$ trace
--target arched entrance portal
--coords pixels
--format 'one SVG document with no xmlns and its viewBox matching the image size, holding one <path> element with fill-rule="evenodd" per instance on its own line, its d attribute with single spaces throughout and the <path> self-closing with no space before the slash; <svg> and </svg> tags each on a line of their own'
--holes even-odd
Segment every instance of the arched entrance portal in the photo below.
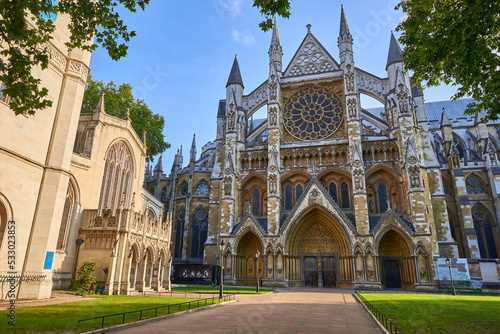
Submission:
<svg viewBox="0 0 500 334">
<path fill-rule="evenodd" d="M 378 250 L 380 261 L 380 271 L 382 274 L 382 284 L 383 282 L 387 288 L 392 289 L 404 288 L 405 284 L 415 282 L 415 265 L 414 260 L 410 255 L 410 249 L 408 244 L 401 234 L 393 230 L 390 230 L 384 234 L 380 240 Z"/>
<path fill-rule="evenodd" d="M 288 254 L 286 257 L 286 269 L 287 277 L 293 286 L 308 286 L 333 287 L 351 280 L 353 271 L 352 259 L 349 255 L 349 237 L 345 229 L 332 214 L 321 208 L 314 208 L 297 219 L 294 229 L 293 227 L 290 232 L 288 240 Z"/>
<path fill-rule="evenodd" d="M 236 265 L 235 268 L 235 276 L 241 284 L 253 285 L 256 284 L 256 278 L 262 279 L 264 271 L 263 250 L 262 243 L 253 231 L 247 231 L 241 238 L 237 247 L 237 256 L 235 256 Z M 259 251 L 260 257 L 258 262 L 259 268 L 256 267 L 257 263 L 255 255 L 257 250 Z"/>
</svg>

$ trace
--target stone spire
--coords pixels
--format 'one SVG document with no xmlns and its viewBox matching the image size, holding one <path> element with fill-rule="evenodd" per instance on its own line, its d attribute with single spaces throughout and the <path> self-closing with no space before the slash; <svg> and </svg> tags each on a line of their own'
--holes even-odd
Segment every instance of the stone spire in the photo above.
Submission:
<svg viewBox="0 0 500 334">
<path fill-rule="evenodd" d="M 160 154 L 158 161 L 154 169 L 154 172 L 162 172 L 162 154 Z"/>
<path fill-rule="evenodd" d="M 345 39 L 343 38 L 348 37 L 352 38 L 352 36 L 350 33 L 349 29 L 345 15 L 343 8 L 343 5 L 341 5 L 341 16 L 339 34 L 339 38 Z"/>
<path fill-rule="evenodd" d="M 193 134 L 193 139 L 191 148 L 190 153 L 190 162 L 195 162 L 196 160 L 196 143 L 195 134 Z"/>
<path fill-rule="evenodd" d="M 244 89 L 244 87 L 239 66 L 237 59 L 237 58 L 236 54 L 235 57 L 230 74 L 227 82 L 226 87 L 230 85 L 231 84 L 238 84 L 242 86 Z"/>
<path fill-rule="evenodd" d="M 391 64 L 395 62 L 402 62 L 401 51 L 401 49 L 392 31 L 391 32 L 391 37 L 388 55 L 386 68 Z"/>
<path fill-rule="evenodd" d="M 271 41 L 268 54 L 269 54 L 269 62 L 270 66 L 274 68 L 274 70 L 280 73 L 281 75 L 282 69 L 282 54 L 283 56 L 282 48 L 280 44 L 278 29 L 276 19 L 275 17 L 274 23 Z"/>
<path fill-rule="evenodd" d="M 94 112 L 100 112 L 105 113 L 105 94 L 103 91 L 100 95 L 100 97 L 98 103 Z"/>
<path fill-rule="evenodd" d="M 274 22 L 272 36 L 271 43 L 271 47 L 274 46 L 280 46 L 280 43 L 278 29 L 276 19 L 275 17 Z"/>
</svg>

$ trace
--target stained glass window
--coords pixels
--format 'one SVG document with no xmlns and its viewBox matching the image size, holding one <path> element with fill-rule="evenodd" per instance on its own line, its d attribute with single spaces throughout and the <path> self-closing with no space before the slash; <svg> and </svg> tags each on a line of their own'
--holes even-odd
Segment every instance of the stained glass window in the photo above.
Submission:
<svg viewBox="0 0 500 334">
<path fill-rule="evenodd" d="M 191 254 L 191 258 L 203 258 L 204 244 L 207 238 L 208 224 L 208 217 L 206 212 L 204 209 L 200 209 L 193 215 L 192 233 Z"/>
<path fill-rule="evenodd" d="M 182 258 L 183 238 L 184 224 L 185 216 L 185 212 L 183 208 L 177 217 L 176 232 L 175 250 L 174 257 L 177 258 Z"/>
<path fill-rule="evenodd" d="M 337 194 L 337 188 L 335 183 L 334 182 L 330 182 L 329 187 L 329 193 L 332 199 L 337 203 L 338 203 Z"/>
<path fill-rule="evenodd" d="M 348 186 L 346 182 L 343 182 L 341 185 L 341 198 L 342 208 L 349 208 L 350 206 L 349 193 Z"/>
<path fill-rule="evenodd" d="M 186 196 L 188 192 L 188 187 L 187 183 L 184 182 L 181 187 L 180 190 L 180 195 L 182 196 Z"/>
<path fill-rule="evenodd" d="M 259 216 L 260 214 L 260 193 L 258 189 L 254 189 L 252 193 L 252 214 L 256 216 Z"/>
<path fill-rule="evenodd" d="M 315 140 L 327 138 L 333 134 L 341 125 L 343 118 L 343 108 L 339 97 L 335 94 L 324 88 L 315 87 L 302 90 L 298 92 L 289 99 L 285 107 L 284 122 L 287 131 L 295 138 L 301 140 Z"/>
<path fill-rule="evenodd" d="M 387 191 L 386 187 L 384 183 L 379 183 L 379 184 L 377 187 L 378 196 L 379 212 L 383 212 L 387 211 L 388 208 L 387 203 Z"/>
<path fill-rule="evenodd" d="M 303 191 L 303 188 L 301 184 L 298 184 L 296 187 L 296 203 L 297 203 L 302 195 Z"/>
<path fill-rule="evenodd" d="M 201 183 L 197 186 L 196 190 L 196 194 L 199 195 L 204 196 L 208 195 L 208 193 L 209 189 L 207 184 L 205 183 Z"/>
<path fill-rule="evenodd" d="M 285 190 L 285 210 L 290 210 L 293 208 L 292 199 L 292 189 L 291 185 L 286 185 Z"/>
<path fill-rule="evenodd" d="M 467 178 L 466 185 L 466 189 L 468 194 L 484 194 L 486 193 L 485 186 L 477 177 L 473 176 Z"/>
<path fill-rule="evenodd" d="M 493 235 L 493 231 L 490 223 L 488 214 L 482 209 L 478 208 L 473 212 L 474 220 L 474 227 L 477 237 L 480 254 L 481 258 L 497 258 L 497 252 L 495 242 Z"/>
</svg>

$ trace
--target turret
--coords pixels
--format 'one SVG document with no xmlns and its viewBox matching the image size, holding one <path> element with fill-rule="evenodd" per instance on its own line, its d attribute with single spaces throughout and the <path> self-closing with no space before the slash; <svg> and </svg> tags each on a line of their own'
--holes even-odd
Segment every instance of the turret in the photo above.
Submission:
<svg viewBox="0 0 500 334">
<path fill-rule="evenodd" d="M 391 30 L 391 36 L 388 55 L 386 69 L 387 75 L 389 79 L 389 89 L 396 88 L 396 79 L 402 80 L 403 78 L 399 77 L 398 79 L 398 69 L 403 74 L 404 78 L 405 84 L 408 89 L 411 89 L 411 87 L 408 74 L 404 71 L 403 59 L 401 55 L 402 51 L 400 46 Z"/>
<path fill-rule="evenodd" d="M 282 69 L 282 54 L 283 56 L 282 48 L 280 44 L 279 36 L 276 19 L 275 17 L 272 35 L 271 42 L 268 54 L 269 54 L 269 58 L 270 66 L 274 65 L 275 69 L 280 75 L 281 77 Z"/>
<path fill-rule="evenodd" d="M 231 94 L 234 94 L 236 101 L 236 106 L 241 106 L 242 104 L 243 91 L 244 87 L 238 62 L 236 54 L 235 56 L 229 77 L 226 86 L 226 101 L 228 101 Z"/>
</svg>

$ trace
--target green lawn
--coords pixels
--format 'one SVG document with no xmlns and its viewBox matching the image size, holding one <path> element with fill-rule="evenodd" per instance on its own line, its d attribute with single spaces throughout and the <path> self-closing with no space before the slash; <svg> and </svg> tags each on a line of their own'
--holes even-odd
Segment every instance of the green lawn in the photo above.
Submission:
<svg viewBox="0 0 500 334">
<path fill-rule="evenodd" d="M 470 333 L 500 333 L 500 296 L 462 296 L 423 294 L 372 293 L 363 293 L 362 296 L 387 317 L 391 319 L 404 333 L 451 333 L 455 334 Z"/>
<path fill-rule="evenodd" d="M 187 286 L 185 287 L 178 287 L 172 288 L 172 291 L 182 291 L 200 293 L 208 292 L 211 293 L 219 293 L 219 287 L 203 286 Z M 256 287 L 251 288 L 237 287 L 228 287 L 224 286 L 223 290 L 225 294 L 226 293 L 249 294 L 256 293 Z M 271 289 L 260 289 L 260 293 L 268 293 L 276 291 Z"/>
<path fill-rule="evenodd" d="M 0 311 L 0 333 L 38 333 L 42 332 L 61 333 L 75 333 L 100 328 L 101 320 L 94 320 L 77 325 L 77 320 L 100 316 L 161 306 L 181 303 L 199 299 L 187 298 L 182 298 L 123 296 L 96 296 L 96 300 L 91 300 L 53 305 L 25 308 L 20 308 L 16 310 L 16 325 L 12 326 L 7 323 L 7 311 Z M 122 322 L 122 316 L 111 318 L 106 318 L 105 323 L 105 328 Z M 139 313 L 126 315 L 125 322 L 130 322 L 139 320 Z M 154 316 L 154 311 L 143 312 L 143 318 L 149 318 Z M 158 310 L 158 315 L 162 315 L 167 314 L 167 309 Z M 178 307 L 172 307 L 170 313 L 179 312 Z M 181 308 L 181 310 L 188 310 L 187 304 Z M 192 304 L 192 308 L 197 307 Z M 217 303 L 218 299 L 214 301 Z"/>
</svg>

